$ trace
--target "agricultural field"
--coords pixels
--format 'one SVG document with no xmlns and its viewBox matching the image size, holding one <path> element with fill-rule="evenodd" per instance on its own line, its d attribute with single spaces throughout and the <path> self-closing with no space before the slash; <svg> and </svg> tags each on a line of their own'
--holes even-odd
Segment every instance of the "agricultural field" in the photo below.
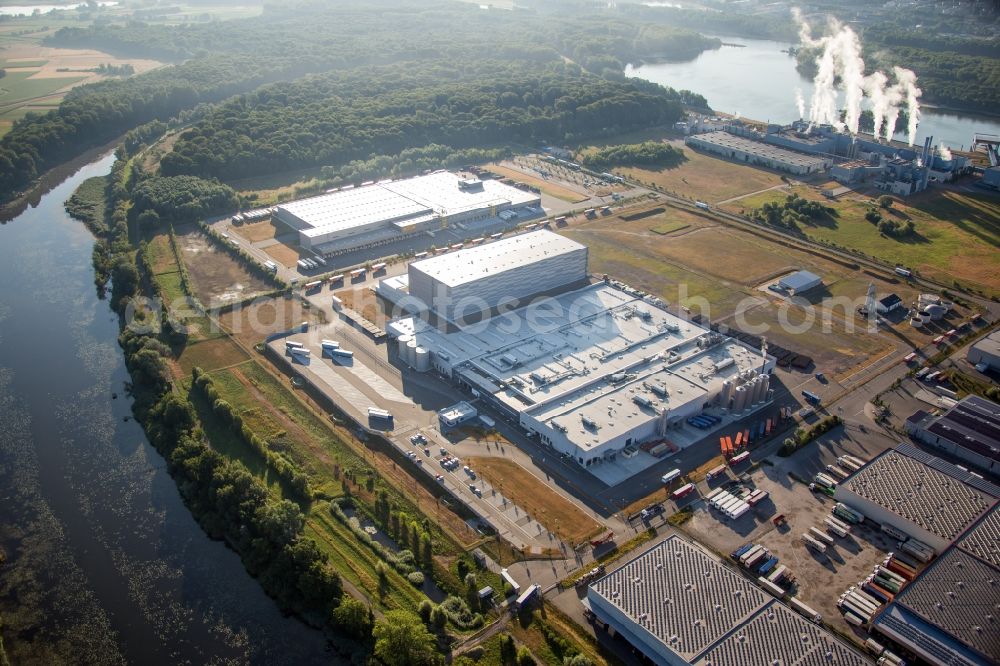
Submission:
<svg viewBox="0 0 1000 666">
<path fill-rule="evenodd" d="M 248 349 L 263 341 L 267 335 L 286 330 L 295 325 L 304 321 L 318 321 L 316 311 L 305 307 L 303 301 L 299 299 L 278 296 L 257 299 L 246 305 L 225 312 L 219 315 L 219 323 L 227 333 L 242 346 Z"/>
<path fill-rule="evenodd" d="M 603 529 L 602 525 L 522 467 L 509 459 L 496 457 L 471 457 L 467 462 L 475 471 L 531 516 L 546 526 L 566 542 L 575 546 L 598 534 Z"/>
<path fill-rule="evenodd" d="M 973 193 L 938 187 L 903 200 L 895 198 L 892 210 L 879 209 L 883 215 L 900 221 L 913 220 L 917 232 L 910 237 L 895 239 L 883 235 L 863 217 L 872 205 L 870 196 L 848 195 L 835 201 L 828 201 L 814 187 L 794 184 L 788 191 L 835 208 L 836 214 L 832 219 L 801 229 L 810 238 L 864 252 L 888 262 L 906 266 L 926 276 L 948 284 L 954 281 L 981 287 L 989 294 L 1000 294 L 1000 254 L 996 251 L 1000 243 L 1000 197 L 986 193 Z M 772 191 L 731 202 L 724 207 L 733 212 L 747 212 L 768 202 L 782 201 L 788 194 L 783 191 Z"/>
<path fill-rule="evenodd" d="M 248 272 L 246 268 L 229 254 L 221 250 L 197 228 L 189 228 L 178 232 L 177 237 L 178 249 L 190 275 L 194 294 L 207 308 L 215 307 L 270 291 L 274 288 L 263 279 Z"/>
</svg>

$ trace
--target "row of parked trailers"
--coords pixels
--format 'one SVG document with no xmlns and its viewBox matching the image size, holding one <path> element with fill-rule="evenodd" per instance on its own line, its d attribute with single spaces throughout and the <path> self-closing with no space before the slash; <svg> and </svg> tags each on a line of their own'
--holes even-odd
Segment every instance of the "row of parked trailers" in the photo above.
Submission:
<svg viewBox="0 0 1000 666">
<path fill-rule="evenodd" d="M 304 258 L 297 261 L 298 269 L 305 270 L 314 270 L 322 266 L 326 266 L 326 260 L 317 255 L 313 258 Z"/>
<path fill-rule="evenodd" d="M 704 413 L 690 417 L 686 420 L 688 424 L 700 429 L 707 429 L 716 425 L 721 422 L 721 418 L 716 416 Z"/>
<path fill-rule="evenodd" d="M 868 626 L 885 605 L 891 602 L 904 586 L 916 576 L 916 567 L 904 561 L 896 553 L 890 553 L 882 563 L 874 567 L 872 573 L 856 586 L 852 586 L 839 597 L 837 605 L 844 614 L 846 621 L 850 624 L 861 627 Z"/>
<path fill-rule="evenodd" d="M 241 213 L 238 213 L 231 218 L 231 222 L 235 224 L 241 224 L 245 222 L 257 221 L 271 216 L 276 209 L 276 207 L 268 208 L 257 209 Z"/>
<path fill-rule="evenodd" d="M 339 342 L 332 340 L 325 339 L 321 341 L 321 350 L 323 354 L 335 357 L 348 358 L 353 358 L 353 352 L 341 348 Z M 297 355 L 305 357 L 309 357 L 311 353 L 309 349 L 305 347 L 303 343 L 293 340 L 287 340 L 285 343 L 286 353 L 293 356 Z"/>
<path fill-rule="evenodd" d="M 779 558 L 770 553 L 763 545 L 748 543 L 731 553 L 731 557 L 742 566 L 754 573 L 758 574 L 757 579 L 759 584 L 779 599 L 784 597 L 785 591 L 781 584 L 789 585 L 794 582 L 794 578 L 786 565 L 779 564 Z"/>
<path fill-rule="evenodd" d="M 745 429 L 737 432 L 735 436 L 720 436 L 720 449 L 722 454 L 728 458 L 739 454 L 739 450 L 770 436 L 780 422 L 791 417 L 791 408 L 782 406 L 774 416 L 765 418 Z"/>
<path fill-rule="evenodd" d="M 717 489 L 710 494 L 707 499 L 709 505 L 722 513 L 727 517 L 734 520 L 748 512 L 751 507 L 749 503 L 723 489 Z"/>
</svg>

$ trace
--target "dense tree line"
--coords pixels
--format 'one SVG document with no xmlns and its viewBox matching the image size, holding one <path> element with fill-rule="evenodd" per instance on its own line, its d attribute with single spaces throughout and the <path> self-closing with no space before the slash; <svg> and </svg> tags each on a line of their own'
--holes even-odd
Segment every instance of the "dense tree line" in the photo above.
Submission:
<svg viewBox="0 0 1000 666">
<path fill-rule="evenodd" d="M 48 45 L 73 48 L 96 48 L 127 56 L 155 58 L 184 63 L 121 80 L 108 80 L 74 89 L 58 109 L 45 114 L 29 113 L 0 140 L 0 201 L 10 198 L 45 170 L 144 123 L 181 116 L 205 102 L 212 103 L 274 81 L 295 79 L 306 74 L 401 63 L 399 67 L 420 69 L 431 64 L 473 63 L 488 53 L 490 58 L 528 63 L 560 63 L 562 55 L 579 58 L 580 65 L 621 78 L 621 65 L 653 54 L 695 54 L 718 43 L 689 31 L 664 27 L 666 20 L 635 20 L 617 12 L 612 23 L 606 13 L 553 14 L 522 10 L 508 12 L 484 11 L 472 4 L 439 0 L 415 3 L 398 0 L 346 0 L 336 3 L 318 2 L 266 6 L 261 17 L 178 26 L 154 25 L 133 21 L 118 25 L 104 20 L 88 28 L 62 28 L 48 40 Z M 690 103 L 704 103 L 704 99 L 689 93 Z"/>
<path fill-rule="evenodd" d="M 358 72 L 329 74 L 266 87 L 223 104 L 184 133 L 161 162 L 161 172 L 230 179 L 314 166 L 339 166 L 374 155 L 399 153 L 405 149 L 440 143 L 459 149 L 510 142 L 572 141 L 675 121 L 683 114 L 677 93 L 639 80 L 610 81 L 584 73 L 572 65 L 556 64 L 531 70 L 502 63 L 479 62 L 474 64 L 428 69 L 390 67 Z"/>
<path fill-rule="evenodd" d="M 139 222 L 141 226 L 154 226 L 162 222 L 181 222 L 201 219 L 215 215 L 236 210 L 239 202 L 236 193 L 227 185 L 191 176 L 154 176 L 140 180 L 131 193 L 131 213 Z"/>
<path fill-rule="evenodd" d="M 581 162 L 589 168 L 602 170 L 620 166 L 643 166 L 666 167 L 676 166 L 685 160 L 683 150 L 662 142 L 654 141 L 647 141 L 642 143 L 617 145 L 604 147 L 583 156 Z"/>
</svg>

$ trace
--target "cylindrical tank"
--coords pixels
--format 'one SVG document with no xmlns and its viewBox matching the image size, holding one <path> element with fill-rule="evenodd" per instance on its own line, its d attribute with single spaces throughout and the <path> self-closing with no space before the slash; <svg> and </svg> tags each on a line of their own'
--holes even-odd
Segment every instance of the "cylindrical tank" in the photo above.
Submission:
<svg viewBox="0 0 1000 666">
<path fill-rule="evenodd" d="M 948 311 L 943 306 L 937 305 L 928 305 L 924 310 L 924 314 L 929 315 L 932 320 L 937 321 L 943 318 L 944 314 Z"/>
<path fill-rule="evenodd" d="M 430 353 L 426 348 L 417 346 L 415 350 L 415 358 L 414 369 L 418 372 L 427 372 L 430 368 Z"/>
<path fill-rule="evenodd" d="M 728 408 L 731 400 L 733 396 L 734 386 L 732 382 L 726 379 L 723 384 L 721 399 L 721 406 L 724 408 Z"/>
<path fill-rule="evenodd" d="M 412 367 L 415 367 L 416 363 L 416 350 L 418 346 L 416 340 L 410 340 L 407 344 L 405 352 L 405 359 L 406 363 Z"/>
<path fill-rule="evenodd" d="M 769 385 L 770 375 L 766 374 L 762 374 L 763 388 L 762 392 L 763 400 L 767 399 L 769 392 Z"/>
<path fill-rule="evenodd" d="M 398 337 L 397 342 L 397 351 L 400 358 L 402 360 L 405 362 L 406 352 L 406 348 L 409 342 L 413 340 L 413 336 L 405 334 Z"/>
<path fill-rule="evenodd" d="M 737 413 L 743 411 L 746 405 L 747 399 L 747 389 L 745 385 L 743 386 L 737 387 L 734 398 L 733 411 Z"/>
<path fill-rule="evenodd" d="M 759 376 L 754 378 L 752 385 L 752 398 L 751 403 L 756 404 L 760 402 L 761 398 L 761 394 L 763 384 L 761 379 Z"/>
</svg>

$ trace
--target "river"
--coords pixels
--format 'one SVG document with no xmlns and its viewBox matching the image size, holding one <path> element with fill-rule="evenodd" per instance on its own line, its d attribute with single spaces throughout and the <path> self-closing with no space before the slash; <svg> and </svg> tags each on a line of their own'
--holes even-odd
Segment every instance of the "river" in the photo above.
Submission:
<svg viewBox="0 0 1000 666">
<path fill-rule="evenodd" d="M 140 426 L 131 419 L 122 352 L 117 344 L 117 320 L 106 302 L 97 298 L 91 265 L 92 235 L 63 211 L 63 202 L 85 178 L 110 172 L 111 155 L 81 168 L 0 230 L 0 545 L 8 560 L 0 569 L 0 610 L 4 623 L 3 636 L 12 664 L 330 663 L 323 634 L 283 615 L 245 570 L 236 553 L 207 538 L 184 505 L 161 457 L 148 443 Z"/>
<path fill-rule="evenodd" d="M 806 110 L 813 91 L 812 80 L 803 77 L 795 70 L 795 59 L 782 51 L 792 44 L 767 40 L 731 37 L 718 37 L 724 42 L 743 46 L 726 46 L 704 52 L 692 60 L 681 62 L 660 62 L 626 67 L 625 76 L 635 76 L 679 90 L 686 89 L 703 95 L 714 110 L 744 116 L 752 119 L 787 124 L 799 117 L 796 102 L 796 89 L 800 90 L 806 104 Z M 975 132 L 1000 135 L 1000 118 L 972 114 L 949 112 L 922 107 L 918 135 L 920 144 L 927 135 L 933 136 L 936 144 L 943 141 L 949 148 L 969 149 Z M 897 134 L 895 138 L 906 140 L 905 136 Z"/>
</svg>

